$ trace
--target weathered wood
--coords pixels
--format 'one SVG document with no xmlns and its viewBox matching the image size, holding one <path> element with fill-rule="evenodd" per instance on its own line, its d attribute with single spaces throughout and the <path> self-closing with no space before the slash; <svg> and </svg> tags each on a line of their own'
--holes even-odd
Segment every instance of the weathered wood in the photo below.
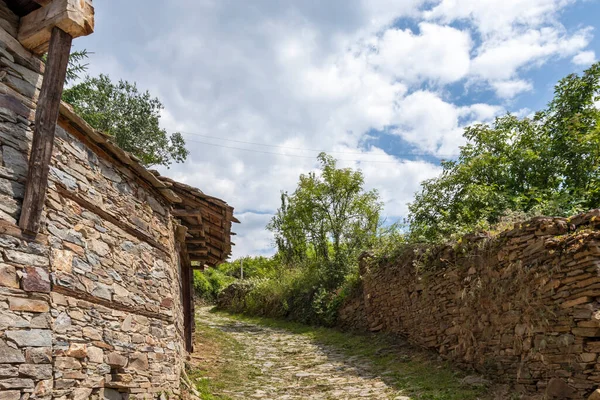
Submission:
<svg viewBox="0 0 600 400">
<path fill-rule="evenodd" d="M 193 270 L 191 264 L 190 258 L 184 245 L 181 245 L 180 250 L 180 255 L 182 287 L 182 299 L 184 315 L 184 336 L 186 349 L 189 353 L 193 351 L 193 329 L 194 323 L 193 300 Z"/>
<path fill-rule="evenodd" d="M 35 129 L 33 137 L 32 150 L 30 155 L 25 193 L 19 225 L 26 232 L 36 234 L 40 227 L 40 221 L 46 194 L 48 176 L 54 141 L 55 131 L 59 113 L 59 107 L 64 85 L 72 40 L 70 35 L 58 28 L 54 28 L 52 32 L 52 39 L 50 45 L 46 71 L 35 116 Z"/>
<path fill-rule="evenodd" d="M 173 209 L 171 214 L 177 217 L 195 217 L 202 216 L 202 214 L 201 210 L 197 209 L 193 210 L 181 209 Z"/>
<path fill-rule="evenodd" d="M 34 1 L 42 6 L 46 6 L 50 4 L 53 0 L 34 0 Z"/>
<path fill-rule="evenodd" d="M 59 28 L 74 38 L 91 34 L 94 29 L 94 8 L 89 2 L 78 0 L 54 0 L 46 6 L 38 9 L 21 18 L 21 22 L 19 28 L 18 39 L 24 47 L 36 54 L 42 54 L 46 52 L 54 27 Z"/>
</svg>

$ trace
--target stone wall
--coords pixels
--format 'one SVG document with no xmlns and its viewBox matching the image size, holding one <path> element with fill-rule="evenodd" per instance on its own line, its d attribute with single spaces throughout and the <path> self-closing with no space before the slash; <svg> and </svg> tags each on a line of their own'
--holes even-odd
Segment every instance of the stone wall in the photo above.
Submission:
<svg viewBox="0 0 600 400">
<path fill-rule="evenodd" d="M 27 173 L 36 103 L 44 69 L 43 63 L 24 49 L 15 39 L 17 19 L 0 0 L 0 400 L 19 399 L 156 398 L 162 393 L 179 394 L 179 377 L 184 357 L 182 289 L 179 243 L 175 242 L 173 221 L 168 202 L 132 170 L 96 147 L 63 116 L 57 129 L 41 233 L 34 238 L 24 236 L 17 226 Z"/>
<path fill-rule="evenodd" d="M 537 218 L 491 238 L 483 235 L 466 237 L 458 244 L 438 247 L 429 250 L 407 247 L 396 256 L 377 260 L 367 255 L 362 260 L 364 314 L 370 330 L 402 334 L 414 343 L 437 351 L 443 356 L 465 367 L 514 384 L 516 390 L 533 393 L 545 398 L 568 399 L 585 399 L 600 386 L 600 263 L 600 209 L 571 218 Z M 340 323 L 351 326 L 360 319 L 361 308 L 349 301 L 340 314 Z"/>
</svg>

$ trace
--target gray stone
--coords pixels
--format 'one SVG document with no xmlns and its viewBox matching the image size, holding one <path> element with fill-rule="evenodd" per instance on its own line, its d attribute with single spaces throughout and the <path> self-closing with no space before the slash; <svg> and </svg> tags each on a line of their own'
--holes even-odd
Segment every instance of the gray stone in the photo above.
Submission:
<svg viewBox="0 0 600 400">
<path fill-rule="evenodd" d="M 29 322 L 23 318 L 13 313 L 8 313 L 2 312 L 0 315 L 0 332 L 8 328 L 26 328 L 30 326 Z"/>
<path fill-rule="evenodd" d="M 5 331 L 6 337 L 17 343 L 18 346 L 23 347 L 27 346 L 32 347 L 48 347 L 52 346 L 52 334 L 50 330 L 31 329 L 33 330 Z"/>
<path fill-rule="evenodd" d="M 89 399 L 92 392 L 92 388 L 77 388 L 72 391 L 70 399 L 74 400 L 85 400 Z"/>
<path fill-rule="evenodd" d="M 87 272 L 92 272 L 92 267 L 87 263 L 83 261 L 76 257 L 74 257 L 72 262 L 73 268 L 75 268 L 84 273 Z"/>
<path fill-rule="evenodd" d="M 122 394 L 117 391 L 113 389 L 105 388 L 101 397 L 99 397 L 103 400 L 123 400 L 124 398 Z"/>
<path fill-rule="evenodd" d="M 20 240 L 14 237 L 7 235 L 0 235 L 0 247 L 13 249 L 19 247 L 21 243 Z"/>
<path fill-rule="evenodd" d="M 0 118 L 4 121 L 13 123 L 17 124 L 17 114 L 13 111 L 9 109 L 2 107 L 0 107 Z M 0 51 L 2 51 L 1 48 Z"/>
<path fill-rule="evenodd" d="M 0 391 L 0 400 L 20 400 L 21 398 L 21 391 L 19 390 L 11 390 L 9 391 Z"/>
<path fill-rule="evenodd" d="M 46 329 L 50 328 L 50 314 L 48 313 L 43 313 L 32 318 L 30 323 L 30 327 L 32 328 L 39 329 Z"/>
<path fill-rule="evenodd" d="M 20 364 L 18 370 L 21 375 L 32 378 L 36 380 L 50 379 L 52 376 L 53 369 L 51 364 Z"/>
<path fill-rule="evenodd" d="M 20 203 L 11 196 L 4 195 L 0 195 L 0 211 L 4 212 L 10 216 L 16 218 L 18 215 L 21 209 Z"/>
<path fill-rule="evenodd" d="M 17 175 L 24 177 L 27 175 L 28 163 L 27 159 L 23 153 L 9 146 L 2 146 L 2 157 L 4 161 L 4 167 L 13 172 Z"/>
<path fill-rule="evenodd" d="M 24 185 L 23 185 L 12 180 L 6 179 L 0 177 L 0 194 L 4 194 L 10 196 L 14 198 L 23 199 L 24 195 Z"/>
<path fill-rule="evenodd" d="M 42 364 L 50 364 L 52 360 L 52 352 L 51 348 L 27 348 L 25 351 L 25 359 L 27 363 Z"/>
<path fill-rule="evenodd" d="M 56 318 L 54 322 L 54 330 L 58 333 L 65 333 L 70 326 L 72 325 L 72 321 L 70 316 L 66 313 L 65 312 L 61 312 Z"/>
<path fill-rule="evenodd" d="M 0 378 L 15 377 L 17 377 L 19 374 L 18 368 L 16 366 L 9 364 L 0 364 Z"/>
<path fill-rule="evenodd" d="M 17 378 L 10 378 L 8 379 L 0 379 L 0 389 L 34 389 L 34 384 L 33 380 L 29 379 Z"/>
<path fill-rule="evenodd" d="M 50 176 L 54 178 L 71 190 L 77 190 L 77 183 L 76 179 L 72 176 L 56 168 L 51 166 L 50 169 Z"/>
<path fill-rule="evenodd" d="M 112 287 L 105 284 L 99 283 L 95 283 L 94 288 L 91 293 L 92 295 L 108 300 L 112 300 L 113 289 Z"/>
<path fill-rule="evenodd" d="M 8 346 L 4 340 L 0 339 L 0 363 L 4 363 L 8 364 L 13 363 L 22 363 L 26 361 L 22 354 L 21 350 L 12 348 L 13 347 Z"/>
<path fill-rule="evenodd" d="M 115 171 L 115 169 L 111 166 L 105 165 L 103 162 L 100 167 L 101 169 L 102 175 L 107 179 L 113 182 L 118 183 L 122 182 L 122 179 L 119 173 Z"/>
<path fill-rule="evenodd" d="M 48 257 L 41 256 L 33 254 L 25 253 L 20 251 L 5 249 L 5 255 L 7 260 L 18 264 L 35 266 L 40 267 L 49 266 L 49 261 Z"/>
<path fill-rule="evenodd" d="M 52 234 L 64 240 L 78 245 L 84 248 L 85 244 L 82 239 L 82 235 L 78 232 L 72 231 L 73 230 L 62 229 L 51 223 L 48 223 L 48 231 Z"/>
<path fill-rule="evenodd" d="M 129 368 L 140 371 L 144 371 L 148 370 L 149 367 L 148 358 L 147 354 L 143 353 L 134 353 L 134 354 L 130 356 L 128 368 Z"/>
<path fill-rule="evenodd" d="M 92 239 L 88 241 L 88 247 L 89 249 L 97 254 L 102 257 L 106 256 L 109 254 L 110 250 L 109 246 L 104 242 L 100 240 L 94 239 L 92 237 Z"/>
<path fill-rule="evenodd" d="M 110 352 L 106 357 L 107 361 L 106 359 L 107 364 L 113 367 L 124 367 L 126 366 L 128 361 L 127 357 L 121 355 L 121 354 L 114 352 Z"/>
</svg>

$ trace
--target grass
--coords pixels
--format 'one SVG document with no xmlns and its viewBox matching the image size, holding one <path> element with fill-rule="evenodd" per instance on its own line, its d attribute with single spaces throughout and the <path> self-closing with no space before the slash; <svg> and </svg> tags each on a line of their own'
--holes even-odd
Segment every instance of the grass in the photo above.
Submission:
<svg viewBox="0 0 600 400">
<path fill-rule="evenodd" d="M 199 354 L 202 358 L 193 358 L 188 370 L 188 376 L 194 384 L 202 400 L 230 400 L 231 398 L 224 393 L 232 385 L 243 380 L 250 380 L 260 372 L 247 364 L 242 345 L 229 335 L 224 334 L 220 330 L 201 324 L 196 324 L 195 339 L 195 354 Z M 222 362 L 223 357 L 230 362 Z"/>
<path fill-rule="evenodd" d="M 486 394 L 487 388 L 480 386 L 470 386 L 462 384 L 461 379 L 466 375 L 444 361 L 438 361 L 437 357 L 430 352 L 399 343 L 398 339 L 381 334 L 360 334 L 344 332 L 329 328 L 315 327 L 288 321 L 266 318 L 245 316 L 237 314 L 222 313 L 230 318 L 240 321 L 274 328 L 283 329 L 309 338 L 317 343 L 337 349 L 349 357 L 356 357 L 370 362 L 374 372 L 381 376 L 386 383 L 400 390 L 415 399 L 432 400 L 472 400 L 489 398 Z"/>
</svg>

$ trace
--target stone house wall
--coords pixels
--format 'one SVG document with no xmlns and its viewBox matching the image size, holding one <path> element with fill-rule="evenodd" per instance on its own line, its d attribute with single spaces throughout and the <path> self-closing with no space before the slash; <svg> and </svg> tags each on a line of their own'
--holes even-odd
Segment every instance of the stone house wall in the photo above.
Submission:
<svg viewBox="0 0 600 400">
<path fill-rule="evenodd" d="M 347 303 L 340 313 L 340 324 L 350 326 L 366 317 L 370 330 L 402 334 L 414 343 L 436 351 L 444 357 L 464 366 L 500 380 L 513 383 L 517 390 L 536 394 L 544 398 L 567 399 L 585 399 L 600 386 L 600 263 L 600 209 L 571 218 L 537 218 L 493 237 L 472 236 L 453 246 L 442 246 L 429 250 L 408 248 L 393 258 L 375 260 L 366 255 L 361 262 L 364 308 L 357 306 L 356 299 Z"/>
<path fill-rule="evenodd" d="M 155 398 L 162 393 L 179 394 L 179 378 L 185 353 L 183 337 L 182 274 L 179 257 L 181 244 L 176 242 L 170 206 L 162 195 L 119 161 L 97 148 L 79 132 L 63 112 L 57 130 L 41 233 L 34 237 L 25 236 L 17 226 L 27 173 L 36 103 L 44 69 L 43 63 L 24 49 L 15 38 L 18 20 L 0 0 L 0 400 L 19 399 Z"/>
</svg>

